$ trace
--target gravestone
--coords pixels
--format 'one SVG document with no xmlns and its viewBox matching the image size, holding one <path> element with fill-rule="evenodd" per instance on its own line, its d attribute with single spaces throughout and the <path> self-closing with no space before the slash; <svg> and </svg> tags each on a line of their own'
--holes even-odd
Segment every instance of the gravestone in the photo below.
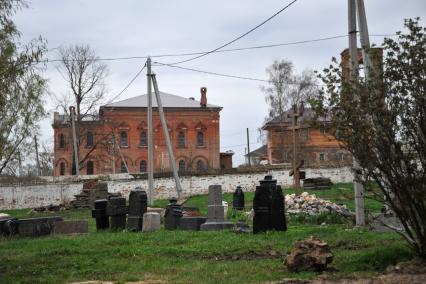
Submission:
<svg viewBox="0 0 426 284">
<path fill-rule="evenodd" d="M 264 232 L 271 230 L 285 231 L 287 229 L 284 211 L 284 199 L 281 187 L 277 185 L 277 181 L 272 179 L 272 175 L 267 175 L 264 179 L 260 181 L 260 186 L 256 186 L 255 196 L 253 202 L 254 217 L 253 218 L 253 233 Z"/>
<path fill-rule="evenodd" d="M 120 230 L 125 229 L 126 225 L 126 215 L 127 211 L 126 200 L 124 197 L 113 197 L 109 199 L 109 203 L 107 207 L 107 215 L 110 216 L 110 221 L 112 231 L 113 230 Z"/>
<path fill-rule="evenodd" d="M 147 195 L 145 191 L 141 190 L 138 186 L 135 190 L 131 191 L 129 197 L 129 208 L 128 213 L 127 226 L 128 230 L 133 231 L 141 231 L 143 223 L 143 214 L 147 212 Z"/>
<path fill-rule="evenodd" d="M 180 218 L 179 222 L 178 229 L 185 230 L 193 230 L 198 231 L 200 230 L 200 226 L 206 222 L 207 220 L 207 218 L 206 217 L 198 216 L 187 216 L 189 217 L 184 217 Z"/>
<path fill-rule="evenodd" d="M 56 216 L 51 217 L 34 218 L 20 219 L 18 221 L 18 232 L 20 236 L 29 237 L 35 237 L 52 234 L 55 224 L 55 222 L 59 221 L 63 221 L 62 217 Z"/>
<path fill-rule="evenodd" d="M 244 210 L 245 206 L 244 192 L 242 190 L 241 186 L 237 186 L 237 187 L 233 195 L 233 209 L 236 210 Z"/>
<path fill-rule="evenodd" d="M 173 198 L 169 200 L 170 202 L 166 208 L 165 215 L 165 229 L 170 230 L 177 229 L 179 226 L 180 219 L 182 218 L 183 214 L 183 209 L 182 205 L 177 204 L 177 198 Z"/>
<path fill-rule="evenodd" d="M 207 222 L 206 222 L 200 226 L 200 230 L 205 231 L 217 230 L 228 229 L 232 228 L 234 226 L 232 222 L 226 221 L 224 217 L 224 207 L 222 204 L 222 189 L 220 185 L 209 185 L 208 208 L 208 213 Z"/>
<path fill-rule="evenodd" d="M 18 227 L 19 225 L 18 220 L 17 218 L 9 217 L 8 219 L 4 218 L 1 220 L 0 221 L 0 235 L 13 235 L 18 234 Z"/>
<path fill-rule="evenodd" d="M 88 222 L 85 220 L 68 220 L 66 221 L 59 221 L 55 222 L 53 232 L 55 234 L 73 235 L 76 234 L 87 234 L 88 232 Z"/>
<path fill-rule="evenodd" d="M 97 230 L 108 229 L 109 227 L 109 217 L 107 214 L 107 209 L 108 201 L 105 199 L 99 199 L 101 200 L 96 200 L 94 203 L 94 208 L 92 211 L 92 217 L 96 219 L 96 226 Z"/>
<path fill-rule="evenodd" d="M 148 212 L 143 215 L 143 226 L 142 231 L 147 232 L 152 231 L 156 231 L 160 230 L 160 225 L 161 223 L 160 218 L 160 214 L 155 212 Z"/>
</svg>

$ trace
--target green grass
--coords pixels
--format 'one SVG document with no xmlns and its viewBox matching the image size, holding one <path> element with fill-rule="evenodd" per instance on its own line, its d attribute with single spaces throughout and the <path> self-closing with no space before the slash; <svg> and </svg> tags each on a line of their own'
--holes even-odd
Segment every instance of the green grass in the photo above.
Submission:
<svg viewBox="0 0 426 284">
<path fill-rule="evenodd" d="M 230 231 L 214 232 L 169 231 L 163 230 L 147 233 L 113 232 L 97 232 L 89 209 L 60 211 L 56 213 L 35 213 L 28 209 L 3 211 L 13 216 L 22 218 L 59 215 L 67 219 L 85 219 L 89 221 L 89 234 L 82 236 L 50 236 L 38 238 L 0 237 L 0 283 L 65 283 L 75 281 L 100 280 L 117 282 L 136 281 L 151 279 L 164 280 L 170 283 L 256 283 L 279 280 L 285 278 L 312 279 L 318 276 L 314 273 L 291 273 L 284 268 L 282 256 L 276 257 L 256 258 L 256 254 L 266 254 L 272 250 L 283 253 L 291 251 L 296 241 L 314 235 L 328 242 L 335 256 L 332 266 L 337 272 L 328 272 L 330 278 L 339 278 L 351 275 L 373 275 L 382 271 L 389 265 L 412 258 L 414 253 L 397 233 L 375 233 L 362 230 L 355 230 L 347 223 L 319 226 L 320 218 L 338 218 L 334 216 L 320 216 L 314 220 L 290 220 L 288 232 L 269 232 L 262 234 L 236 234 Z M 349 185 L 337 185 L 330 190 L 314 192 L 321 197 L 328 196 L 349 205 L 350 200 L 342 199 L 353 194 Z M 199 207 L 202 213 L 206 213 L 207 195 L 189 198 L 185 205 Z M 250 208 L 254 193 L 245 193 L 246 203 Z M 168 200 L 159 200 L 153 206 L 165 207 Z M 232 207 L 232 194 L 224 194 L 224 198 Z M 336 220 L 326 220 L 326 223 L 340 223 Z M 286 194 L 292 191 L 286 188 Z M 237 260 L 230 257 L 239 256 Z"/>
</svg>

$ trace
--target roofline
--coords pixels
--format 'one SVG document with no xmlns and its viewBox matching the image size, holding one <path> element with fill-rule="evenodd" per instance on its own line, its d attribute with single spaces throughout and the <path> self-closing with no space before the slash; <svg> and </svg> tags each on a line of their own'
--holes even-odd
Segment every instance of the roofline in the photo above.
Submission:
<svg viewBox="0 0 426 284">
<path fill-rule="evenodd" d="M 163 107 L 164 110 L 175 111 L 180 111 L 184 110 L 189 111 L 220 111 L 224 108 L 222 107 Z M 146 110 L 149 108 L 145 107 L 131 107 L 125 106 L 127 107 L 113 106 L 102 106 L 101 105 L 100 110 L 110 110 L 129 111 L 127 110 L 135 111 L 140 110 Z M 153 106 L 152 109 L 158 110 L 158 107 Z"/>
</svg>

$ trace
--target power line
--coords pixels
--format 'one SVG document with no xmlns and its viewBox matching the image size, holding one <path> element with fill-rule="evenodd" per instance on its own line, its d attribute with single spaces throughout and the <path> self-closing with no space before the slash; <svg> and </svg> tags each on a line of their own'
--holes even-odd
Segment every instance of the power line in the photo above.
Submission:
<svg viewBox="0 0 426 284">
<path fill-rule="evenodd" d="M 133 83 L 139 76 L 145 68 L 146 66 L 146 62 L 144 65 L 136 74 L 129 82 L 119 93 L 106 103 L 106 105 L 110 104 L 111 103 L 123 94 Z"/>
<path fill-rule="evenodd" d="M 160 66 L 164 66 L 181 69 L 195 72 L 224 77 L 235 78 L 239 79 L 255 81 L 264 82 L 269 82 L 268 80 L 260 79 L 256 78 L 239 76 L 235 75 L 231 75 L 214 72 L 190 68 L 178 66 L 171 64 L 167 64 L 159 62 L 152 62 L 159 65 Z"/>
<path fill-rule="evenodd" d="M 222 53 L 240 51 L 260 49 L 277 47 L 295 45 L 317 42 L 326 41 L 335 39 L 344 38 L 348 37 L 348 35 L 339 35 L 335 36 L 325 37 L 321 38 L 304 40 L 291 42 L 253 46 L 244 47 L 218 50 L 210 53 Z M 162 54 L 156 55 L 148 56 L 144 55 L 142 56 L 112 57 L 100 58 L 94 58 L 90 61 L 119 61 L 123 60 L 146 59 L 149 57 L 153 58 L 174 57 L 180 57 L 198 55 L 207 53 L 209 51 L 199 51 L 201 52 L 181 53 Z M 42 60 L 34 64 L 47 63 L 62 62 L 62 59 L 45 59 L 47 60 Z M 373 37 L 396 36 L 396 34 L 375 34 L 369 36 Z M 69 61 L 78 61 L 78 59 L 73 59 Z"/>
<path fill-rule="evenodd" d="M 288 4 L 284 7 L 262 22 L 253 28 L 243 34 L 232 40 L 212 50 L 200 55 L 184 60 L 172 63 L 173 64 L 180 64 L 186 62 L 192 61 L 217 51 L 235 42 L 249 34 L 265 24 L 266 23 L 271 20 L 278 15 L 295 3 L 298 0 L 293 0 L 292 2 Z"/>
</svg>

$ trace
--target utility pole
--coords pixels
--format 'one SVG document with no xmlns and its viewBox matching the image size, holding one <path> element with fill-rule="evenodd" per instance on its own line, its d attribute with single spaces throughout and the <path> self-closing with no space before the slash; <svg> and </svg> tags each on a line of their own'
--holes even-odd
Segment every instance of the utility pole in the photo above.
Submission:
<svg viewBox="0 0 426 284">
<path fill-rule="evenodd" d="M 112 171 L 114 175 L 116 173 L 115 162 L 115 133 L 113 129 L 112 136 L 112 142 L 111 140 L 112 146 Z"/>
<path fill-rule="evenodd" d="M 152 74 L 152 80 L 158 108 L 160 115 L 160 117 L 164 134 L 168 151 L 169 159 L 170 163 L 173 173 L 175 181 L 178 198 L 179 199 L 181 199 L 181 195 L 182 189 L 180 181 L 176 167 L 176 162 L 173 151 L 172 145 L 170 140 L 169 133 L 162 105 L 162 103 L 155 74 Z"/>
<path fill-rule="evenodd" d="M 35 134 L 34 138 L 35 146 L 36 155 L 37 169 L 38 176 L 41 176 L 41 171 L 39 157 L 38 148 L 37 137 Z"/>
<path fill-rule="evenodd" d="M 153 203 L 153 189 L 154 185 L 153 180 L 153 136 L 152 113 L 152 83 L 151 64 L 151 60 L 148 56 L 147 63 L 147 86 L 148 108 L 148 113 L 147 111 L 148 119 L 147 117 L 148 123 L 148 190 L 149 204 L 152 205 Z"/>
<path fill-rule="evenodd" d="M 297 162 L 297 144 L 296 146 L 297 139 L 296 134 L 297 122 L 299 114 L 299 109 L 297 104 L 294 104 L 293 107 L 292 123 L 293 141 L 293 158 L 292 162 L 293 170 L 294 185 L 296 196 L 300 195 L 301 188 L 299 174 L 299 170 Z"/>
<path fill-rule="evenodd" d="M 77 176 L 79 175 L 79 160 L 78 155 L 77 142 L 75 126 L 75 108 L 72 106 L 69 107 L 71 121 L 72 129 L 73 142 L 74 152 L 75 167 L 75 171 Z"/>
<path fill-rule="evenodd" d="M 353 83 L 357 82 L 358 78 L 358 61 L 357 40 L 356 9 L 356 0 L 348 0 L 348 23 L 349 45 L 349 62 L 350 78 Z M 354 173 L 354 182 L 355 204 L 356 226 L 360 227 L 365 225 L 364 198 L 364 189 L 362 185 L 359 181 L 359 166 L 358 162 L 355 158 L 353 161 Z M 352 94 L 358 98 L 359 94 L 355 88 L 355 92 L 356 93 Z"/>
<path fill-rule="evenodd" d="M 248 164 L 251 168 L 250 152 L 250 148 L 249 135 L 249 128 L 247 128 L 247 152 Z"/>
</svg>

